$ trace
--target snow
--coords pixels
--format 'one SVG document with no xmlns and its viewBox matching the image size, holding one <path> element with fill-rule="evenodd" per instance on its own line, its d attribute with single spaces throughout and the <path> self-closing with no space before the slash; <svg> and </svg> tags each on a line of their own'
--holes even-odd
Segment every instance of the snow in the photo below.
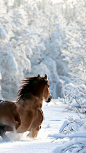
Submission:
<svg viewBox="0 0 86 153">
<path fill-rule="evenodd" d="M 38 134 L 37 138 L 33 139 L 28 138 L 27 135 L 28 132 L 25 133 L 21 135 L 19 134 L 13 134 L 7 133 L 7 136 L 12 140 L 8 142 L 7 142 L 0 140 L 0 153 L 10 153 L 8 152 L 15 153 L 35 153 L 35 152 L 42 153 L 59 153 L 63 150 L 64 150 L 70 146 L 74 153 L 75 148 L 77 150 L 79 150 L 80 147 L 77 148 L 75 145 L 73 149 L 72 146 L 74 145 L 84 143 L 86 140 L 86 132 L 82 131 L 83 132 L 79 131 L 72 134 L 66 134 L 66 135 L 62 133 L 62 129 L 69 123 L 65 121 L 68 115 L 73 116 L 77 119 L 78 122 L 79 118 L 80 117 L 76 114 L 78 113 L 72 113 L 71 111 L 67 111 L 66 108 L 66 104 L 64 104 L 62 103 L 62 99 L 54 99 L 49 103 L 48 104 L 44 102 L 43 107 L 44 116 L 44 120 L 42 124 L 42 126 Z M 84 147 L 83 152 L 84 153 L 84 149 L 86 151 Z"/>
<path fill-rule="evenodd" d="M 63 97 L 62 89 L 64 84 L 71 83 L 71 75 L 69 75 L 70 71 L 77 76 L 81 77 L 85 80 L 86 73 L 85 69 L 86 61 L 85 63 L 86 51 L 85 52 L 86 44 L 86 32 L 85 28 L 86 24 L 86 11 L 85 7 L 86 5 L 85 0 L 70 1 L 68 0 L 65 2 L 62 0 L 57 1 L 57 0 L 16 0 L 2 0 L 0 3 L 0 62 L 0 72 L 2 76 L 1 85 L 1 91 L 3 99 L 15 100 L 19 85 L 20 81 L 25 77 L 35 75 L 39 73 L 43 76 L 46 72 L 48 74 L 50 82 L 50 88 L 53 98 Z M 10 83 L 10 91 L 8 89 Z M 64 82 L 62 85 L 62 81 Z"/>
<path fill-rule="evenodd" d="M 28 1 L 22 0 L 23 1 L 18 0 L 14 0 L 14 1 L 9 0 L 9 2 L 6 0 L 2 0 L 0 3 L 0 8 L 1 12 L 0 17 L 0 72 L 2 76 L 1 84 L 1 88 L 2 96 L 4 99 L 15 100 L 17 93 L 20 81 L 25 77 L 35 75 L 39 73 L 43 76 L 46 72 L 49 77 L 50 83 L 50 89 L 53 96 L 53 98 L 61 97 L 63 96 L 62 91 L 62 84 L 60 80 L 60 79 L 67 80 L 71 81 L 68 74 L 69 71 L 67 63 L 66 59 L 64 62 L 64 60 L 66 57 L 62 55 L 63 53 L 62 48 L 65 48 L 62 46 L 66 46 L 66 42 L 64 41 L 65 37 L 65 33 L 62 28 L 58 22 L 58 17 L 56 19 L 56 17 L 59 13 L 60 12 L 55 13 L 54 9 L 54 5 L 52 5 L 51 1 L 46 1 L 46 0 L 39 3 L 38 1 L 32 0 Z M 10 88 L 8 91 L 9 85 L 10 83 Z M 51 18 L 50 20 L 49 22 L 49 18 Z M 53 92 L 52 90 L 53 87 Z"/>
</svg>

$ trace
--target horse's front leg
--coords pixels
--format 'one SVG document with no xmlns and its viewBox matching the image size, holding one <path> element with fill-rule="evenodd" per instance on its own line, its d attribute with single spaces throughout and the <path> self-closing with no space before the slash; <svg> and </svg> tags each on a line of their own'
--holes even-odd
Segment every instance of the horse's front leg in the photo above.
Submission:
<svg viewBox="0 0 86 153">
<path fill-rule="evenodd" d="M 37 137 L 37 135 L 39 131 L 44 118 L 43 111 L 39 109 L 37 109 L 37 110 L 32 123 L 30 129 L 29 137 L 33 138 Z"/>
</svg>

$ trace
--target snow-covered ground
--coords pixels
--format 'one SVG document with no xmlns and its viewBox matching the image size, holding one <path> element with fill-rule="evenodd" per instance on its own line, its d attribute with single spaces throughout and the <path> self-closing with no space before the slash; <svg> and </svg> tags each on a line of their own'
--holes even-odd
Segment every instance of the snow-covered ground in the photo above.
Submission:
<svg viewBox="0 0 86 153">
<path fill-rule="evenodd" d="M 67 152 L 63 150 L 70 146 L 74 144 L 76 143 L 74 142 L 80 143 L 86 140 L 86 135 L 85 131 L 84 134 L 80 132 L 74 132 L 74 134 L 70 134 L 66 136 L 66 135 L 61 133 L 61 131 L 67 123 L 67 121 L 66 119 L 70 116 L 72 119 L 73 115 L 77 120 L 81 118 L 76 114 L 78 113 L 71 112 L 66 109 L 66 104 L 63 104 L 63 100 L 60 100 L 56 99 L 58 100 L 53 100 L 48 104 L 44 102 L 43 110 L 45 118 L 43 122 L 42 126 L 36 139 L 31 139 L 27 137 L 25 132 L 21 137 L 18 135 L 17 134 L 15 138 L 12 139 L 16 139 L 15 140 L 8 142 L 6 142 L 0 141 L 0 153 L 36 153 L 58 153 L 62 152 L 62 148 L 64 153 L 65 152 Z M 77 143 L 77 146 L 71 147 L 71 152 L 74 151 L 75 148 L 77 150 L 73 153 L 77 153 L 78 152 L 76 151 L 80 149 L 80 145 L 79 148 Z M 86 153 L 86 151 L 84 147 L 83 153 Z M 7 135 L 11 138 L 12 135 Z M 76 137 L 75 138 L 75 139 L 72 138 Z M 68 150 L 67 153 L 69 153 Z M 79 136 L 79 140 L 78 138 Z"/>
</svg>

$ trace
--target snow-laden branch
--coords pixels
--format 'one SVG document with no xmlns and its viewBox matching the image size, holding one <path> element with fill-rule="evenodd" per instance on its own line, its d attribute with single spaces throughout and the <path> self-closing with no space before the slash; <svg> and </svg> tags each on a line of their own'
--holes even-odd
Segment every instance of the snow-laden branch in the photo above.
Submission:
<svg viewBox="0 0 86 153">
<path fill-rule="evenodd" d="M 52 153 L 58 153 L 56 152 L 60 153 L 64 153 L 70 149 L 72 152 L 72 149 L 75 149 L 73 151 L 76 151 L 72 153 L 76 153 L 78 151 L 82 150 L 83 153 L 85 153 L 86 151 L 86 149 L 83 147 L 86 147 L 86 137 L 84 140 L 81 138 L 79 139 L 74 139 L 62 145 L 59 145 L 57 148 L 56 147 Z"/>
<path fill-rule="evenodd" d="M 71 139 L 76 138 L 86 138 L 86 132 L 76 132 L 72 134 L 65 134 L 67 135 L 63 134 L 50 134 L 47 136 L 52 137 L 56 138 L 54 139 L 58 139 L 61 138 L 59 139 L 68 138 L 73 138 Z"/>
</svg>

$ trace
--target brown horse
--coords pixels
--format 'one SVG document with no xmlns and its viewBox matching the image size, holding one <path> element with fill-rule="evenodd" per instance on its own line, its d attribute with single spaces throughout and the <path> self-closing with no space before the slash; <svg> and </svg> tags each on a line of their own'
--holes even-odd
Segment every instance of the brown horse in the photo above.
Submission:
<svg viewBox="0 0 86 153">
<path fill-rule="evenodd" d="M 31 138 L 35 138 L 37 135 L 44 118 L 43 112 L 42 110 L 43 98 L 47 101 L 45 102 L 50 102 L 50 101 L 52 97 L 50 94 L 49 87 L 49 81 L 47 79 L 47 75 L 44 76 L 46 77 L 40 77 L 40 75 L 39 75 L 35 77 L 26 78 L 22 83 L 22 85 L 19 91 L 18 92 L 18 99 L 16 103 L 18 110 L 19 113 L 21 118 L 21 124 L 17 130 L 18 133 L 22 133 L 29 130 L 30 131 L 29 135 Z"/>
<path fill-rule="evenodd" d="M 2 137 L 3 139 L 3 135 L 6 136 L 5 133 L 7 131 L 14 131 L 14 129 L 17 130 L 17 133 L 21 133 L 25 132 L 29 130 L 30 132 L 29 136 L 33 138 L 35 138 L 37 135 L 44 118 L 43 112 L 42 109 L 43 99 L 47 100 L 45 101 L 49 103 L 52 97 L 50 94 L 49 89 L 49 82 L 46 74 L 45 77 L 40 77 L 40 75 L 37 76 L 28 78 L 27 77 L 24 81 L 23 79 L 22 85 L 18 92 L 18 98 L 16 102 L 14 103 L 15 102 L 4 101 L 0 101 L 0 134 Z"/>
<path fill-rule="evenodd" d="M 13 131 L 17 130 L 21 123 L 20 115 L 19 115 L 17 107 L 15 103 L 8 101 L 0 100 L 0 134 L 3 139 L 7 139 L 6 135 L 5 134 L 6 131 Z"/>
</svg>

